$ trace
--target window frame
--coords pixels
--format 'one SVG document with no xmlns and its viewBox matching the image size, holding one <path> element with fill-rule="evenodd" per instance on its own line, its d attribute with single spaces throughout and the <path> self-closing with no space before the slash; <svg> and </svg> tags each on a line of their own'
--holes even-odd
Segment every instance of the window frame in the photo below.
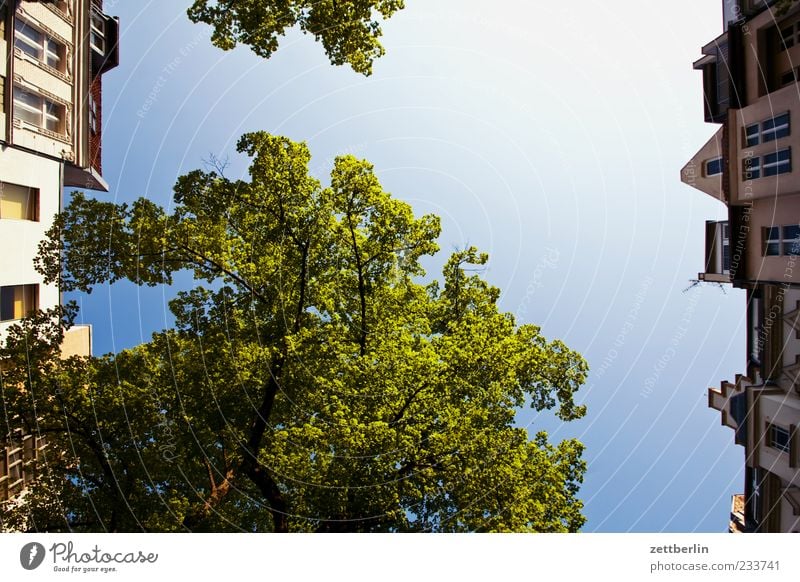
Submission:
<svg viewBox="0 0 800 582">
<path fill-rule="evenodd" d="M 95 135 L 99 132 L 99 117 L 98 113 L 97 102 L 94 97 L 90 90 L 88 97 L 89 119 L 89 127 L 92 134 Z"/>
<path fill-rule="evenodd" d="M 90 17 L 90 32 L 89 37 L 90 47 L 102 55 L 106 55 L 106 36 L 105 17 L 101 11 L 96 7 L 92 6 Z M 100 43 L 96 42 L 97 38 L 101 41 Z"/>
<path fill-rule="evenodd" d="M 800 255 L 800 224 L 781 225 L 781 251 L 784 256 L 796 256 Z M 793 237 L 787 235 L 788 229 L 797 229 L 797 235 Z"/>
<path fill-rule="evenodd" d="M 762 256 L 800 256 L 800 224 L 787 224 L 785 225 L 775 225 L 763 227 L 762 232 Z M 790 229 L 797 229 L 797 236 L 793 237 L 787 235 Z"/>
<path fill-rule="evenodd" d="M 777 25 L 778 37 L 784 51 L 793 47 L 796 43 L 797 27 L 795 21 L 784 25 Z M 787 36 L 786 32 L 790 32 Z"/>
<path fill-rule="evenodd" d="M 14 41 L 13 45 L 30 58 L 35 60 L 39 64 L 44 65 L 59 72 L 64 74 L 67 50 L 65 43 L 37 27 L 26 19 L 16 16 L 14 30 Z M 41 38 L 37 40 L 30 37 L 24 30 L 20 30 L 20 25 L 36 33 Z M 19 44 L 24 44 L 38 54 L 32 54 Z M 57 46 L 55 53 L 50 47 L 51 43 Z"/>
<path fill-rule="evenodd" d="M 800 20 L 793 20 L 795 21 L 786 22 L 776 25 L 778 40 L 780 44 L 781 50 L 788 50 L 794 46 L 800 45 Z M 788 31 L 789 35 L 784 34 Z"/>
<path fill-rule="evenodd" d="M 756 146 L 760 144 L 760 138 L 761 134 L 760 123 L 755 123 L 744 126 L 744 135 L 745 147 L 752 147 Z"/>
<path fill-rule="evenodd" d="M 27 88 L 15 83 L 13 87 L 13 117 L 40 129 L 57 134 L 62 135 L 66 133 L 65 127 L 66 119 L 66 106 L 60 103 L 53 101 L 33 90 Z M 39 100 L 39 106 L 37 107 L 18 98 L 23 94 L 27 94 Z M 31 114 L 39 116 L 39 121 L 37 122 L 18 114 L 18 109 L 26 111 Z M 47 126 L 47 121 L 55 121 L 57 125 L 55 129 Z M 57 111 L 57 114 L 51 111 Z"/>
<path fill-rule="evenodd" d="M 790 118 L 790 114 L 788 111 L 767 119 L 761 122 L 761 126 L 760 139 L 761 143 L 765 143 L 787 137 L 791 134 Z M 785 131 L 785 133 L 780 132 Z"/>
<path fill-rule="evenodd" d="M 768 426 L 767 443 L 769 447 L 780 452 L 789 453 L 791 449 L 791 432 L 787 429 L 779 425 L 770 422 Z M 783 442 L 785 434 L 785 445 Z M 776 438 L 780 434 L 780 439 Z"/>
<path fill-rule="evenodd" d="M 716 156 L 718 157 L 711 158 L 705 161 L 704 165 L 705 175 L 707 177 L 717 176 L 723 173 L 723 156 Z M 711 168 L 712 164 L 719 165 L 718 171 L 711 172 Z"/>
<path fill-rule="evenodd" d="M 781 228 L 780 226 L 768 226 L 763 228 L 762 234 L 763 242 L 763 251 L 762 249 L 763 256 L 781 256 L 781 240 L 780 236 Z"/>
<path fill-rule="evenodd" d="M 761 176 L 761 160 L 759 156 L 750 156 L 743 159 L 743 181 L 748 181 L 760 178 Z"/>
<path fill-rule="evenodd" d="M 761 167 L 762 171 L 762 177 L 767 177 L 787 173 L 791 173 L 792 169 L 791 158 L 791 147 L 787 147 L 763 155 Z M 767 161 L 771 156 L 775 156 L 775 161 Z"/>
<path fill-rule="evenodd" d="M 33 222 L 40 222 L 40 192 L 38 188 L 31 187 L 0 180 L 0 201 L 2 202 L 4 190 L 7 186 L 11 186 L 28 190 L 27 199 L 25 206 L 25 217 L 21 218 L 3 216 L 1 203 L 0 204 L 0 220 L 25 220 Z"/>
<path fill-rule="evenodd" d="M 0 286 L 0 322 L 6 322 L 17 321 L 28 316 L 39 308 L 39 284 L 22 284 L 16 285 Z M 16 309 L 16 290 L 20 289 L 23 315 L 17 316 Z M 14 311 L 13 315 L 9 317 L 7 311 L 10 291 L 14 293 L 10 300 L 11 306 Z"/>
</svg>

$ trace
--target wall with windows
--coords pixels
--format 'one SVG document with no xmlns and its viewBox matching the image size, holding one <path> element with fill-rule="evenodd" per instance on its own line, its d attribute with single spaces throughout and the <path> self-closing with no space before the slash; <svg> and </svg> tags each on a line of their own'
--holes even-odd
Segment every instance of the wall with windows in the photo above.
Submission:
<svg viewBox="0 0 800 582">
<path fill-rule="evenodd" d="M 10 148 L 4 148 L 0 153 L 0 245 L 4 249 L 0 256 L 0 334 L 10 325 L 6 317 L 10 314 L 15 316 L 31 307 L 51 308 L 59 303 L 59 292 L 55 285 L 43 285 L 41 276 L 35 271 L 33 264 L 39 242 L 44 236 L 59 208 L 61 196 L 61 166 L 59 162 Z M 32 285 L 37 288 L 26 287 Z"/>
<path fill-rule="evenodd" d="M 800 193 L 800 114 L 800 102 L 797 98 L 797 86 L 781 89 L 771 94 L 769 99 L 762 99 L 740 110 L 730 112 L 731 142 L 731 199 L 733 204 L 741 204 L 757 198 L 771 198 L 781 194 Z"/>
<path fill-rule="evenodd" d="M 792 380 L 800 374 L 800 365 L 797 364 L 800 357 L 800 289 L 794 288 L 784 290 L 784 296 L 783 303 L 784 311 L 783 334 L 783 350 L 782 352 L 783 364 L 785 368 L 797 367 L 796 371 L 793 369 L 790 374 Z M 797 276 L 800 278 L 800 271 Z M 792 387 L 787 385 L 787 389 Z"/>
<path fill-rule="evenodd" d="M 74 29 L 66 12 L 52 9 L 38 3 L 22 2 L 17 11 L 14 24 L 12 101 L 13 127 L 13 143 L 23 146 L 48 155 L 69 160 L 74 159 L 74 124 L 73 91 L 76 80 L 75 70 Z"/>
<path fill-rule="evenodd" d="M 758 449 L 757 455 L 758 464 L 785 481 L 800 484 L 800 471 L 797 467 L 797 441 L 798 435 L 796 430 L 792 433 L 792 427 L 796 427 L 800 413 L 800 404 L 796 396 L 784 394 L 778 391 L 774 393 L 762 394 L 759 398 L 760 417 L 754 419 L 755 428 L 754 432 L 755 442 Z"/>
<path fill-rule="evenodd" d="M 794 83 L 797 76 L 797 67 L 800 62 L 800 31 L 797 24 L 800 19 L 800 11 L 795 7 L 776 24 L 774 12 L 768 10 L 760 13 L 747 22 L 742 34 L 742 46 L 744 61 L 744 83 L 745 103 L 755 103 L 760 97 Z"/>
<path fill-rule="evenodd" d="M 800 194 L 777 196 L 754 199 L 749 214 L 746 253 L 746 269 L 745 278 L 751 281 L 772 281 L 782 283 L 800 284 L 800 241 L 796 238 L 800 230 Z"/>
</svg>

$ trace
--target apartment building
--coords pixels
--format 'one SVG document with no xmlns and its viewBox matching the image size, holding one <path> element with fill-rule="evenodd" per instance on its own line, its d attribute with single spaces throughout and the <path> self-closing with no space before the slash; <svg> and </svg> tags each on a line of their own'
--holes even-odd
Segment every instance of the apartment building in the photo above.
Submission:
<svg viewBox="0 0 800 582">
<path fill-rule="evenodd" d="M 705 268 L 698 276 L 699 280 L 730 285 L 746 290 L 747 358 L 739 375 L 709 390 L 709 406 L 720 412 L 722 424 L 734 430 L 734 442 L 745 449 L 745 491 L 732 497 L 729 532 L 800 532 L 800 377 L 800 157 L 800 3 L 795 2 L 780 11 L 777 3 L 760 0 L 723 0 L 723 33 L 702 48 L 702 56 L 693 67 L 702 72 L 705 121 L 720 127 L 681 171 L 681 180 L 718 200 L 727 211 L 727 220 L 705 222 Z"/>
<path fill-rule="evenodd" d="M 7 328 L 32 310 L 53 308 L 62 300 L 57 285 L 45 285 L 33 266 L 38 245 L 60 208 L 64 188 L 74 188 L 107 191 L 108 187 L 102 177 L 102 75 L 118 64 L 118 20 L 103 13 L 103 0 L 0 0 L 0 64 L 0 118 L 0 247 L 0 339 Z M 4 436 L 7 446 L 0 448 L 0 502 L 12 497 L 34 476 L 36 459 L 45 443 L 39 439 L 21 434 Z M 61 350 L 66 355 L 91 353 L 91 330 L 89 326 L 75 326 L 67 335 Z"/>
</svg>

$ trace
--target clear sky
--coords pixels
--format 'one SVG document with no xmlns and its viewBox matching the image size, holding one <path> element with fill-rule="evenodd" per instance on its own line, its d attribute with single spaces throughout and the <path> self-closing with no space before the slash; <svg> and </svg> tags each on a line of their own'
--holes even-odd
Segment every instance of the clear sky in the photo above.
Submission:
<svg viewBox="0 0 800 582">
<path fill-rule="evenodd" d="M 491 254 L 487 278 L 503 290 L 502 306 L 523 321 L 540 324 L 547 338 L 560 338 L 587 358 L 592 371 L 580 398 L 590 407 L 585 420 L 564 424 L 523 411 L 518 420 L 532 430 L 547 429 L 555 437 L 577 436 L 586 443 L 589 469 L 582 492 L 589 531 L 726 531 L 731 494 L 743 491 L 743 453 L 707 402 L 707 389 L 745 369 L 744 296 L 741 291 L 702 285 L 683 293 L 703 266 L 704 220 L 725 217 L 721 203 L 680 183 L 679 170 L 717 129 L 703 122 L 701 76 L 690 66 L 700 55 L 700 47 L 722 33 L 721 0 L 658 2 L 532 2 L 528 0 L 412 0 L 384 26 L 385 55 L 369 79 L 328 63 L 322 49 L 309 37 L 291 33 L 273 58 L 264 62 L 243 46 L 225 53 L 210 45 L 208 28 L 190 23 L 184 14 L 191 0 L 105 1 L 106 11 L 121 18 L 120 66 L 104 77 L 104 174 L 112 190 L 98 196 L 123 202 L 144 195 L 166 206 L 176 177 L 200 166 L 210 155 L 231 156 L 227 176 L 236 178 L 247 166 L 233 149 L 243 131 L 264 130 L 309 143 L 313 172 L 324 181 L 335 155 L 349 152 L 372 161 L 387 191 L 410 202 L 418 213 L 435 212 L 443 218 L 442 251 L 473 243 Z M 83 321 L 94 325 L 94 351 L 98 354 L 134 346 L 168 323 L 166 303 L 174 290 L 117 284 L 80 297 Z M 434 271 L 442 259 L 429 262 Z"/>
</svg>

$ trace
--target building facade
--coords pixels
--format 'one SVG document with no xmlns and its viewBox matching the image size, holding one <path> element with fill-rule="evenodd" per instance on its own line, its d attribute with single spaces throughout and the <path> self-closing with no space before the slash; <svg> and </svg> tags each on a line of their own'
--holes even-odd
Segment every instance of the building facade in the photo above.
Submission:
<svg viewBox="0 0 800 582">
<path fill-rule="evenodd" d="M 703 56 L 693 66 L 702 73 L 705 120 L 720 127 L 681 171 L 681 180 L 718 200 L 727 209 L 727 221 L 706 221 L 704 270 L 697 277 L 703 281 L 732 285 L 747 292 L 747 360 L 740 375 L 709 390 L 709 406 L 720 412 L 722 424 L 734 430 L 734 441 L 745 449 L 745 490 L 731 500 L 730 532 L 800 532 L 800 378 L 800 149 L 800 3 L 792 3 L 787 10 L 762 0 L 723 0 L 723 33 L 701 49 Z"/>
<path fill-rule="evenodd" d="M 0 338 L 8 327 L 31 311 L 56 307 L 62 299 L 56 284 L 46 285 L 32 265 L 40 243 L 60 208 L 64 187 L 108 191 L 102 176 L 101 154 L 102 118 L 102 75 L 118 64 L 118 20 L 103 13 L 103 0 L 0 0 L 0 84 L 0 248 Z M 0 448 L 0 502 L 14 495 L 31 479 L 36 458 L 44 443 L 28 435 L 5 435 L 11 446 Z M 67 333 L 62 349 L 64 355 L 87 355 L 91 353 L 91 330 L 89 326 L 76 326 Z"/>
</svg>

